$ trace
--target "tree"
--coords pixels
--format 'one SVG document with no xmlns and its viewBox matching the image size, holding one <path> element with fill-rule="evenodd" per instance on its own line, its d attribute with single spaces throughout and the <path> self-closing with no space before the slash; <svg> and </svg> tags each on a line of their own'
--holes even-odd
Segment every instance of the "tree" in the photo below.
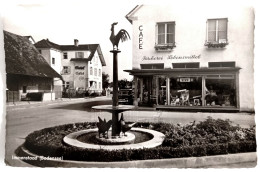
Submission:
<svg viewBox="0 0 260 172">
<path fill-rule="evenodd" d="M 102 87 L 103 89 L 108 88 L 109 84 L 109 75 L 104 72 L 102 72 Z"/>
<path fill-rule="evenodd" d="M 118 85 L 119 89 L 131 88 L 132 86 L 132 81 L 128 81 L 127 79 L 123 79 L 118 81 Z"/>
</svg>

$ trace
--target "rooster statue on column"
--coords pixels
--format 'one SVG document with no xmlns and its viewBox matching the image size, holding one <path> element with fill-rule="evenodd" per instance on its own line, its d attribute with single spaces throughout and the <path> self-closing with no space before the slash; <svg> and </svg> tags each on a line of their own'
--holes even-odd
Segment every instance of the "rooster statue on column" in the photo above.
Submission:
<svg viewBox="0 0 260 172">
<path fill-rule="evenodd" d="M 111 31 L 110 40 L 113 46 L 113 50 L 118 50 L 118 46 L 120 39 L 123 42 L 129 39 L 130 39 L 130 37 L 127 31 L 123 29 L 120 30 L 117 34 L 118 35 L 115 35 L 114 30 L 114 26 L 118 24 L 118 22 L 114 22 L 111 26 Z"/>
</svg>

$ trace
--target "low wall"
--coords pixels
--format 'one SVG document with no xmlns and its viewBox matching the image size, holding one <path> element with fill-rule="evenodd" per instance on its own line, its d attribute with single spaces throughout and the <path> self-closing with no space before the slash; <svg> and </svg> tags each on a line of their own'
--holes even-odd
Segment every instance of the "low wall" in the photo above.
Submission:
<svg viewBox="0 0 260 172">
<path fill-rule="evenodd" d="M 44 102 L 45 101 L 55 100 L 55 93 L 43 93 L 42 101 Z"/>
</svg>

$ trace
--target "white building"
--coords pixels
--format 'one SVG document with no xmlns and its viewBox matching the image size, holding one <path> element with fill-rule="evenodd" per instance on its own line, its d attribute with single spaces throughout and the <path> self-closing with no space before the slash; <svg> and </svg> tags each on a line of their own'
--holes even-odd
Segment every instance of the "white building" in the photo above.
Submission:
<svg viewBox="0 0 260 172">
<path fill-rule="evenodd" d="M 132 70 L 125 70 L 134 76 L 135 86 L 135 101 L 141 104 L 149 104 L 156 105 L 157 109 L 163 108 L 211 110 L 254 111 L 254 68 L 253 70 L 254 58 L 253 52 L 254 46 L 254 12 L 252 8 L 248 7 L 241 7 L 233 6 L 232 9 L 224 7 L 220 9 L 213 6 L 203 8 L 203 12 L 193 7 L 165 6 L 140 5 L 131 11 L 126 17 L 133 25 L 133 59 Z"/>
<path fill-rule="evenodd" d="M 74 45 L 59 45 L 51 42 L 47 39 L 43 39 L 35 44 L 37 48 L 51 66 L 55 70 L 63 76 L 64 82 L 57 82 L 56 89 L 61 89 L 59 90 L 65 91 L 67 88 L 77 90 L 88 90 L 91 92 L 98 92 L 98 93 L 102 92 L 102 67 L 106 65 L 101 49 L 99 44 L 81 44 L 83 45 L 78 44 L 78 40 L 74 39 Z"/>
</svg>

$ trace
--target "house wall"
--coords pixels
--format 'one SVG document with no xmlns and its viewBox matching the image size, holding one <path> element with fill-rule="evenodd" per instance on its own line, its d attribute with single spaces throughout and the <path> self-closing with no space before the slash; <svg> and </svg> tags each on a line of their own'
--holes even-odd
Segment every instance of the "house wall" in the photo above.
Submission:
<svg viewBox="0 0 260 172">
<path fill-rule="evenodd" d="M 67 52 L 68 59 L 66 59 L 62 58 L 62 66 L 69 66 L 70 68 L 70 73 L 65 75 L 62 71 L 62 75 L 65 81 L 66 82 L 70 82 L 70 87 L 74 88 L 78 88 L 89 89 L 100 92 L 102 91 L 102 67 L 100 59 L 98 56 L 97 52 L 95 53 L 93 58 L 92 58 L 91 62 L 86 60 L 72 61 L 70 60 L 76 58 L 75 54 L 77 53 L 75 52 L 84 52 L 84 59 L 89 58 L 87 57 L 91 54 L 90 53 L 89 51 L 65 51 L 62 53 Z M 95 81 L 97 83 L 97 87 L 93 87 L 93 85 L 91 81 Z M 90 75 L 90 67 L 94 68 L 93 69 L 93 75 Z M 97 71 L 97 76 L 94 76 L 94 71 L 96 67 Z M 99 69 L 101 70 L 101 78 L 99 75 L 98 77 Z M 101 88 L 99 88 L 99 85 L 101 85 Z"/>
<path fill-rule="evenodd" d="M 88 71 L 88 78 L 89 82 L 91 81 L 95 81 L 96 85 L 97 84 L 95 88 L 93 84 L 92 87 L 90 89 L 99 91 L 100 93 L 102 90 L 102 65 L 99 57 L 97 52 L 95 52 L 94 56 L 91 61 L 88 62 L 89 66 Z M 91 76 L 90 71 L 90 70 L 91 66 L 93 70 L 93 74 Z M 95 68 L 97 72 L 95 76 Z M 89 86 L 91 86 L 90 83 Z"/>
<path fill-rule="evenodd" d="M 8 74 L 7 77 L 7 87 L 9 91 L 18 91 L 18 97 L 17 101 L 21 100 L 21 96 L 23 93 L 23 87 L 26 87 L 26 93 L 35 92 L 41 92 L 50 93 L 52 88 L 53 80 L 53 78 L 49 78 L 37 77 L 21 75 L 14 75 Z"/>
<path fill-rule="evenodd" d="M 185 10 L 177 6 L 148 6 L 144 5 L 131 16 L 133 20 L 133 34 L 132 38 L 133 44 L 133 69 L 140 69 L 140 64 L 164 63 L 164 68 L 172 68 L 172 63 L 193 62 L 200 62 L 200 67 L 208 67 L 208 62 L 236 61 L 236 67 L 241 67 L 239 75 L 239 92 L 240 110 L 254 110 L 254 68 L 253 70 L 254 58 L 253 52 L 254 46 L 254 12 L 252 8 L 248 7 L 239 7 L 233 6 L 231 11 L 230 8 L 212 8 L 205 7 L 204 11 L 202 12 L 195 8 L 185 6 Z M 214 18 L 228 18 L 228 40 L 229 44 L 224 48 L 209 48 L 204 45 L 206 38 L 206 25 L 207 19 L 211 19 Z M 155 50 L 156 30 L 156 22 L 169 22 L 171 21 L 175 22 L 175 38 L 176 46 L 173 51 L 163 52 L 159 52 Z M 177 59 L 173 56 L 181 57 L 186 56 L 192 56 L 197 58 Z"/>
<path fill-rule="evenodd" d="M 58 73 L 61 73 L 62 67 L 61 63 L 62 53 L 61 51 L 54 49 L 50 49 L 50 58 L 49 56 L 50 60 L 49 58 L 50 63 L 49 63 L 52 68 Z M 55 60 L 55 64 L 52 64 L 52 58 L 56 59 Z"/>
</svg>

